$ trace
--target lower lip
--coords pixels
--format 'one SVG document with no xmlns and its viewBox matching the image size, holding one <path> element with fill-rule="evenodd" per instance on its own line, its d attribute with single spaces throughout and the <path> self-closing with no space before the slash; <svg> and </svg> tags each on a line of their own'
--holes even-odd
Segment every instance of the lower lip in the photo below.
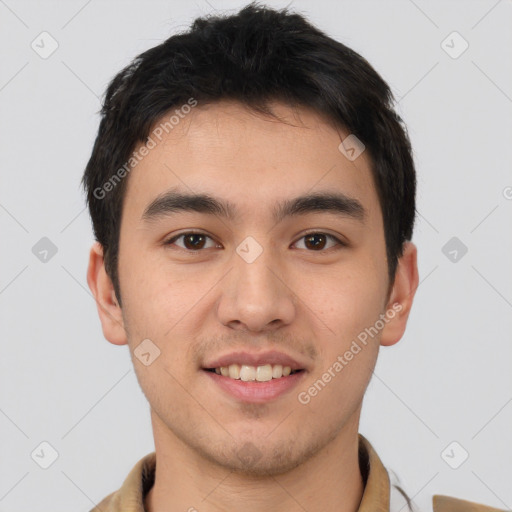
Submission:
<svg viewBox="0 0 512 512">
<path fill-rule="evenodd" d="M 244 381 L 223 376 L 213 372 L 201 370 L 211 378 L 214 383 L 221 387 L 221 389 L 230 395 L 242 401 L 254 403 L 263 403 L 274 399 L 289 391 L 298 384 L 306 372 L 303 370 L 285 377 L 263 382 L 251 381 Z"/>
</svg>

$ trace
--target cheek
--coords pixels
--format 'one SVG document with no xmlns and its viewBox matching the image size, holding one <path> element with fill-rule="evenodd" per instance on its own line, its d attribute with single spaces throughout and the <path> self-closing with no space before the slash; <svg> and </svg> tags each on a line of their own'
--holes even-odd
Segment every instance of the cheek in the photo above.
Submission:
<svg viewBox="0 0 512 512">
<path fill-rule="evenodd" d="M 326 358 L 321 367 L 316 368 L 310 379 L 304 383 L 297 396 L 297 400 L 309 418 L 318 419 L 318 429 L 327 424 L 336 425 L 343 424 L 358 408 L 362 401 L 374 368 L 378 352 L 378 347 L 370 345 L 355 347 L 351 343 L 339 351 L 335 351 Z"/>
<path fill-rule="evenodd" d="M 373 329 L 381 314 L 387 281 L 382 279 L 382 269 L 373 264 L 372 260 L 361 255 L 352 266 L 347 265 L 341 272 L 335 273 L 326 280 L 323 292 L 310 293 L 309 298 L 315 305 L 310 306 L 321 312 L 322 319 L 329 328 L 328 335 L 317 341 L 322 347 L 321 365 L 315 369 L 313 377 L 309 383 L 312 387 L 306 390 L 306 401 L 310 396 L 313 409 L 336 416 L 353 412 L 362 398 L 372 374 L 378 354 L 380 339 L 380 332 Z M 339 404 L 339 408 L 329 409 L 333 403 Z"/>
<path fill-rule="evenodd" d="M 319 325 L 328 325 L 329 330 L 323 329 L 316 339 L 317 346 L 321 355 L 308 381 L 302 389 L 304 401 L 300 403 L 308 402 L 312 414 L 317 413 L 324 416 L 326 420 L 338 420 L 355 411 L 361 401 L 375 366 L 379 348 L 380 333 L 368 335 L 369 330 L 379 318 L 381 311 L 381 288 L 376 279 L 364 279 L 355 273 L 351 273 L 350 277 L 331 279 L 325 293 L 309 294 L 309 305 L 313 310 L 318 311 L 322 321 Z"/>
<path fill-rule="evenodd" d="M 358 335 L 361 330 L 374 324 L 381 312 L 385 292 L 382 277 L 375 268 L 370 265 L 357 265 L 340 266 L 323 275 L 317 275 L 302 279 L 303 283 L 300 294 L 304 302 L 317 318 L 322 321 L 318 325 L 323 325 L 325 333 L 339 341 L 342 345 L 353 337 Z"/>
<path fill-rule="evenodd" d="M 201 300 L 214 281 L 213 275 L 202 280 L 192 270 L 181 272 L 170 266 L 150 252 L 146 254 L 134 252 L 125 256 L 120 265 L 125 271 L 122 277 L 121 285 L 123 296 L 123 315 L 128 335 L 128 341 L 132 354 L 142 340 L 149 339 L 157 346 L 160 353 L 155 365 L 166 369 L 181 380 L 190 378 L 189 373 L 196 370 L 191 368 L 188 352 L 201 324 L 196 318 L 202 304 Z M 151 383 L 160 378 L 169 379 L 170 375 L 165 373 L 147 372 L 138 360 L 133 359 L 135 364 L 144 386 L 151 388 Z"/>
<path fill-rule="evenodd" d="M 197 299 L 197 284 L 192 276 L 188 276 L 186 272 L 178 272 L 165 266 L 165 260 L 155 257 L 155 253 L 150 251 L 126 251 L 122 246 L 119 268 L 119 272 L 123 302 L 123 309 L 132 327 L 137 329 L 138 333 L 148 337 L 153 336 L 160 338 L 181 318 L 186 315 Z"/>
</svg>

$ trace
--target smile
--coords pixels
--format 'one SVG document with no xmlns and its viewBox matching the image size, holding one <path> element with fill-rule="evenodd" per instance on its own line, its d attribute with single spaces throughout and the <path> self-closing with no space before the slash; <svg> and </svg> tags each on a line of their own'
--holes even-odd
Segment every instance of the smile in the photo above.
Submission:
<svg viewBox="0 0 512 512">
<path fill-rule="evenodd" d="M 278 365 L 271 365 L 253 366 L 232 364 L 227 367 L 213 368 L 203 368 L 202 374 L 208 377 L 214 389 L 218 389 L 223 394 L 242 402 L 259 403 L 265 403 L 275 399 L 297 387 L 299 383 L 308 372 L 302 369 L 291 371 L 289 367 L 282 367 Z M 263 368 L 260 372 L 259 378 L 263 378 L 267 380 L 258 380 L 258 368 Z M 278 377 L 273 376 L 274 372 L 282 375 Z M 221 373 L 227 371 L 227 376 Z M 234 377 L 229 376 L 231 371 Z"/>
<path fill-rule="evenodd" d="M 269 364 L 256 366 L 240 364 L 235 364 L 227 366 L 205 369 L 208 371 L 214 372 L 218 375 L 236 380 L 241 380 L 245 382 L 257 381 L 258 382 L 267 382 L 273 379 L 278 379 L 303 370 L 292 370 L 290 366 L 285 366 L 278 364 L 273 365 Z"/>
</svg>

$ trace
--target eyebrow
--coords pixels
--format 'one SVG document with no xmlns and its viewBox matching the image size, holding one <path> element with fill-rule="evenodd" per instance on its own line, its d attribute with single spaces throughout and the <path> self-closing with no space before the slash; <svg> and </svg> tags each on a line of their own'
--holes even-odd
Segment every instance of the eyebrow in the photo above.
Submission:
<svg viewBox="0 0 512 512">
<path fill-rule="evenodd" d="M 237 208 L 233 203 L 219 199 L 207 194 L 199 194 L 184 193 L 173 189 L 155 198 L 145 209 L 141 217 L 142 221 L 151 222 L 181 212 L 194 212 L 222 217 L 228 220 L 236 219 Z M 318 212 L 332 213 L 339 216 L 356 220 L 364 223 L 367 213 L 361 202 L 340 192 L 318 192 L 285 200 L 275 205 L 272 211 L 273 220 L 277 223 L 288 217 Z"/>
</svg>

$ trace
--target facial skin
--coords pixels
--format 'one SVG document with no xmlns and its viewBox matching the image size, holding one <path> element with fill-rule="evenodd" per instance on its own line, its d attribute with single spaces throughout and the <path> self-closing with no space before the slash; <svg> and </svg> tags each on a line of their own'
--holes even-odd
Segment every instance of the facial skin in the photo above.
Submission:
<svg viewBox="0 0 512 512">
<path fill-rule="evenodd" d="M 194 108 L 130 173 L 122 214 L 119 257 L 119 273 L 122 307 L 118 306 L 111 282 L 104 269 L 101 247 L 97 243 L 91 248 L 88 281 L 96 299 L 105 338 L 115 345 L 129 344 L 137 377 L 150 405 L 157 458 L 156 481 L 145 504 L 148 510 L 227 510 L 266 511 L 274 509 L 320 511 L 357 510 L 363 489 L 357 456 L 357 436 L 362 399 L 373 371 L 380 345 L 392 345 L 402 338 L 418 281 L 415 245 L 407 242 L 393 285 L 389 287 L 382 215 L 366 151 L 352 163 L 337 148 L 348 133 L 334 127 L 313 111 L 274 104 L 273 110 L 290 124 L 261 116 L 234 102 L 224 102 Z M 298 359 L 307 369 L 297 387 L 267 403 L 246 403 L 224 393 L 202 369 L 206 361 L 236 350 L 259 352 L 275 349 Z M 291 216 L 276 223 L 272 215 L 275 203 L 316 192 L 339 192 L 359 201 L 366 211 L 364 221 L 323 211 Z M 174 188 L 184 193 L 206 193 L 237 208 L 233 219 L 196 212 L 177 212 L 145 222 L 143 212 L 156 197 Z M 397 302 L 402 308 L 307 405 L 299 402 L 298 393 L 308 390 L 365 329 L 372 325 Z M 132 354 L 144 339 L 150 339 L 162 353 L 147 367 Z M 245 261 L 235 250 L 250 235 L 264 250 L 251 264 Z M 184 236 L 165 246 L 166 240 L 189 231 L 199 231 L 208 237 L 192 239 L 201 248 L 194 252 Z M 348 244 L 343 246 L 321 234 L 331 235 Z M 307 243 L 310 230 L 321 237 Z"/>
</svg>

